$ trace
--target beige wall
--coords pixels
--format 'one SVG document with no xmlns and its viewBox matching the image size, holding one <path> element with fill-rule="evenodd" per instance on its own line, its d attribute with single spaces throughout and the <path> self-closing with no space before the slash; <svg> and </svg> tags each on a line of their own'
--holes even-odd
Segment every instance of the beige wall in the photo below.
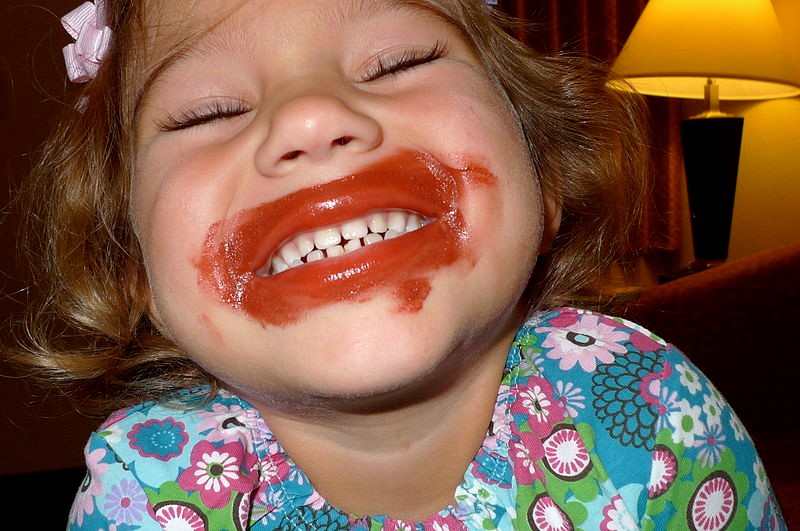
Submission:
<svg viewBox="0 0 800 531">
<path fill-rule="evenodd" d="M 730 246 L 730 258 L 732 259 L 800 240 L 800 97 L 786 100 L 762 103 L 745 107 L 740 111 L 731 105 L 731 112 L 740 112 L 745 116 L 745 125 Z"/>
<path fill-rule="evenodd" d="M 743 256 L 768 248 L 800 241 L 800 96 L 790 99 L 764 102 L 752 105 L 731 106 L 731 112 L 741 112 L 745 117 L 745 127 L 740 166 L 740 176 L 731 239 L 731 258 Z M 800 66 L 800 0 L 773 0 L 773 4 L 799 70 Z"/>
</svg>

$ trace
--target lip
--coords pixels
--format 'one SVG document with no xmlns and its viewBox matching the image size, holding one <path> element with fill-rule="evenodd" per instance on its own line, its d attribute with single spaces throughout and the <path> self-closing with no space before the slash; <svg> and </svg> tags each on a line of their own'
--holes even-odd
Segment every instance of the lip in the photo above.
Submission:
<svg viewBox="0 0 800 531">
<path fill-rule="evenodd" d="M 430 275 L 436 270 L 466 256 L 468 232 L 459 208 L 459 202 L 466 187 L 473 182 L 484 184 L 494 181 L 494 177 L 483 168 L 454 169 L 444 165 L 427 153 L 403 151 L 373 164 L 351 175 L 323 184 L 303 189 L 278 199 L 241 212 L 210 227 L 199 259 L 196 263 L 201 285 L 211 288 L 223 302 L 250 315 L 265 324 L 284 325 L 295 321 L 306 311 L 322 305 L 343 301 L 362 302 L 370 299 L 379 289 L 388 288 L 398 302 L 398 311 L 419 311 L 430 289 Z M 272 276 L 262 277 L 255 273 L 285 240 L 301 232 L 346 221 L 374 210 L 392 208 L 416 211 L 434 220 L 416 231 L 341 256 L 307 264 Z"/>
<path fill-rule="evenodd" d="M 255 230 L 269 228 L 258 248 L 252 255 L 246 267 L 255 270 L 262 266 L 284 241 L 302 232 L 342 223 L 374 211 L 392 209 L 415 211 L 427 217 L 435 219 L 454 215 L 456 207 L 439 194 L 420 194 L 420 188 L 427 186 L 417 174 L 403 174 L 407 168 L 399 167 L 395 172 L 375 174 L 371 171 L 345 177 L 325 184 L 307 188 L 239 214 L 233 219 L 233 223 L 240 226 L 236 230 Z M 414 189 L 414 185 L 421 187 Z"/>
</svg>

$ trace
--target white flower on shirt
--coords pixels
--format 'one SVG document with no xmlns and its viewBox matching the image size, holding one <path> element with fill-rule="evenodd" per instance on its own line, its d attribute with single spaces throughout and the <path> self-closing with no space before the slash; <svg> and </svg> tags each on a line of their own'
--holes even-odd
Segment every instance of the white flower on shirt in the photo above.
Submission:
<svg viewBox="0 0 800 531">
<path fill-rule="evenodd" d="M 698 373 L 691 368 L 687 365 L 689 364 L 677 363 L 676 368 L 680 374 L 680 383 L 685 386 L 692 395 L 695 394 L 703 388 Z"/>
<path fill-rule="evenodd" d="M 701 406 L 693 406 L 686 400 L 681 400 L 678 404 L 680 410 L 670 413 L 669 418 L 669 422 L 673 429 L 672 440 L 675 444 L 681 443 L 687 447 L 691 447 L 695 445 L 695 439 L 701 435 L 705 430 L 705 426 L 700 420 L 701 410 Z"/>
</svg>

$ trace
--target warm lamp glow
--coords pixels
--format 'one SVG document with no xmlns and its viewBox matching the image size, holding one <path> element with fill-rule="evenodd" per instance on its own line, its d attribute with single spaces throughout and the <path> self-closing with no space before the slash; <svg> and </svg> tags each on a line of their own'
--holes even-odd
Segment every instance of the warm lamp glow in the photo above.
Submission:
<svg viewBox="0 0 800 531">
<path fill-rule="evenodd" d="M 706 80 L 712 79 L 719 85 L 719 100 L 752 100 L 790 97 L 800 94 L 800 71 L 794 63 L 772 7 L 770 0 L 650 0 L 612 68 L 617 76 L 623 78 L 642 94 L 682 98 L 703 99 Z"/>
<path fill-rule="evenodd" d="M 727 259 L 735 196 L 744 118 L 723 113 L 719 107 L 720 100 L 754 100 L 790 97 L 800 94 L 800 70 L 794 63 L 770 0 L 649 0 L 612 69 L 619 81 L 610 81 L 613 87 L 624 90 L 634 89 L 643 94 L 679 98 L 706 99 L 705 112 L 681 121 L 681 142 L 689 205 L 695 259 L 683 273 L 697 271 L 723 262 Z"/>
</svg>

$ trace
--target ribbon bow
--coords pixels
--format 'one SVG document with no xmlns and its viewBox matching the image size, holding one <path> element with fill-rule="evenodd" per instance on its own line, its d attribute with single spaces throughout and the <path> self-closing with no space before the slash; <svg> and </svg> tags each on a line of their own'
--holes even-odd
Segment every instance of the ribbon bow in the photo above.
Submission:
<svg viewBox="0 0 800 531">
<path fill-rule="evenodd" d="M 74 38 L 75 42 L 65 46 L 63 50 L 68 77 L 73 83 L 85 83 L 94 78 L 102 61 L 107 53 L 112 39 L 112 31 L 106 24 L 106 17 L 105 0 L 97 0 L 93 3 L 88 0 L 61 18 L 61 22 L 66 31 Z"/>
</svg>

